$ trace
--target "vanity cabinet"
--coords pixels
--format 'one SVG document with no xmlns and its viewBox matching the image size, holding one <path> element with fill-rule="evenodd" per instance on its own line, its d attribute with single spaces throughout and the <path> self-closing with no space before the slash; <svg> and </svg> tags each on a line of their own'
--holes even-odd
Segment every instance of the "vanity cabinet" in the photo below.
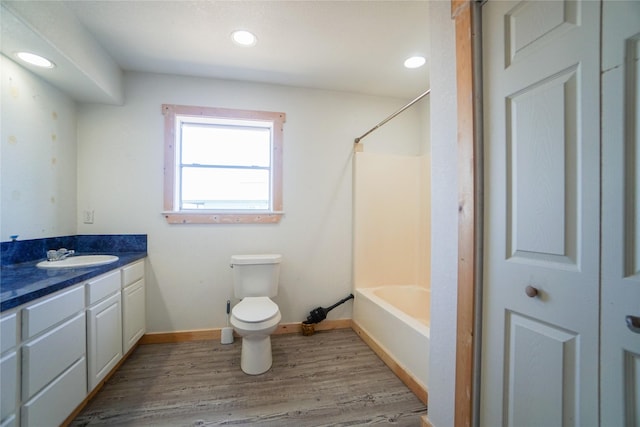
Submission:
<svg viewBox="0 0 640 427">
<path fill-rule="evenodd" d="M 9 312 L 0 316 L 0 427 L 17 426 L 17 417 L 19 398 L 19 383 L 18 379 L 20 370 L 18 351 L 18 325 L 16 312 Z"/>
<path fill-rule="evenodd" d="M 88 390 L 92 391 L 117 364 L 123 356 L 122 345 L 122 315 L 121 292 L 121 278 L 119 270 L 98 277 L 86 283 L 87 309 L 87 342 L 88 364 Z"/>
<path fill-rule="evenodd" d="M 144 260 L 140 260 L 0 314 L 0 427 L 37 426 L 52 426 L 61 424 L 122 360 L 123 355 L 133 347 L 146 331 Z"/>
<path fill-rule="evenodd" d="M 146 330 L 146 302 L 145 291 L 144 268 L 144 261 L 139 261 L 123 268 L 122 271 L 123 337 L 122 345 L 124 354 L 130 350 L 133 346 L 144 334 Z"/>
<path fill-rule="evenodd" d="M 27 306 L 22 311 L 22 376 L 21 380 L 22 388 L 21 397 L 23 403 L 20 416 L 20 425 L 59 425 L 77 405 L 81 403 L 87 392 L 86 349 L 86 328 L 84 294 L 84 286 L 79 285 Z"/>
</svg>

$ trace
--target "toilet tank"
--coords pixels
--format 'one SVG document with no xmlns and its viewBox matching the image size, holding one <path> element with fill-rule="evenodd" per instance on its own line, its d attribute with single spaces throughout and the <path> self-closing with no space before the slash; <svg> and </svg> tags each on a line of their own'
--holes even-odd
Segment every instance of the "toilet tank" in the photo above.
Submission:
<svg viewBox="0 0 640 427">
<path fill-rule="evenodd" d="M 241 298 L 259 296 L 273 297 L 277 295 L 279 279 L 280 264 L 283 256 L 276 254 L 261 254 L 259 255 L 233 255 L 231 258 L 231 266 L 233 270 L 234 294 L 236 298 Z"/>
</svg>

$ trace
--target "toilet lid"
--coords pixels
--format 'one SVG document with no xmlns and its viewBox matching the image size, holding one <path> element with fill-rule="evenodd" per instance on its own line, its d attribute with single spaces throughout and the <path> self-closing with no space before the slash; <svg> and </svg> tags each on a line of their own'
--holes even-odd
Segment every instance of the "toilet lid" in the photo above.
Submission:
<svg viewBox="0 0 640 427">
<path fill-rule="evenodd" d="M 232 308 L 232 314 L 239 320 L 245 322 L 261 322 L 270 319 L 278 313 L 279 309 L 277 305 L 267 297 L 246 297 Z"/>
</svg>

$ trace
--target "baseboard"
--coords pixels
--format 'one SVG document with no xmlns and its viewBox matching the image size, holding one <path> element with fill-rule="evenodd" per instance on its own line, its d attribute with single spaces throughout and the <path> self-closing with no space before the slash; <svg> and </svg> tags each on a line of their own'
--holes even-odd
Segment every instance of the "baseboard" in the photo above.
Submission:
<svg viewBox="0 0 640 427">
<path fill-rule="evenodd" d="M 215 328 L 213 329 L 171 332 L 149 333 L 144 335 L 140 340 L 140 344 L 150 344 L 171 343 L 191 341 L 210 340 L 219 340 L 221 337 L 221 328 Z M 337 320 L 325 320 L 320 323 L 314 325 L 314 331 L 322 331 L 338 329 L 345 329 L 353 327 L 351 319 L 339 319 Z M 283 323 L 279 325 L 273 335 L 296 333 L 301 333 L 301 322 Z M 235 333 L 234 336 L 238 337 Z"/>
<path fill-rule="evenodd" d="M 383 361 L 399 378 L 419 399 L 423 403 L 427 406 L 428 400 L 428 391 L 407 371 L 390 355 L 387 352 L 379 343 L 354 321 L 352 321 L 352 328 L 363 340 Z"/>
<path fill-rule="evenodd" d="M 148 333 L 142 336 L 140 343 L 141 345 L 171 343 L 192 341 L 213 340 L 220 339 L 221 335 L 221 329 L 205 329 L 207 330 L 202 330 L 180 331 L 170 332 Z"/>
</svg>

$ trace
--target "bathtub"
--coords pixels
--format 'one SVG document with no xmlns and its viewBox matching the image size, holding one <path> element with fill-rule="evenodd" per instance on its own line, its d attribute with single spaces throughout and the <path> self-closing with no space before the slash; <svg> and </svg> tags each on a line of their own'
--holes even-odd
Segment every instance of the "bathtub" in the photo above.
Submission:
<svg viewBox="0 0 640 427">
<path fill-rule="evenodd" d="M 429 326 L 430 290 L 423 287 L 411 285 L 390 285 L 372 288 L 356 288 L 355 295 L 353 317 L 354 328 L 370 345 L 395 372 L 420 398 L 423 393 L 425 404 L 427 395 L 430 331 Z M 396 372 L 394 363 L 400 368 Z"/>
</svg>

